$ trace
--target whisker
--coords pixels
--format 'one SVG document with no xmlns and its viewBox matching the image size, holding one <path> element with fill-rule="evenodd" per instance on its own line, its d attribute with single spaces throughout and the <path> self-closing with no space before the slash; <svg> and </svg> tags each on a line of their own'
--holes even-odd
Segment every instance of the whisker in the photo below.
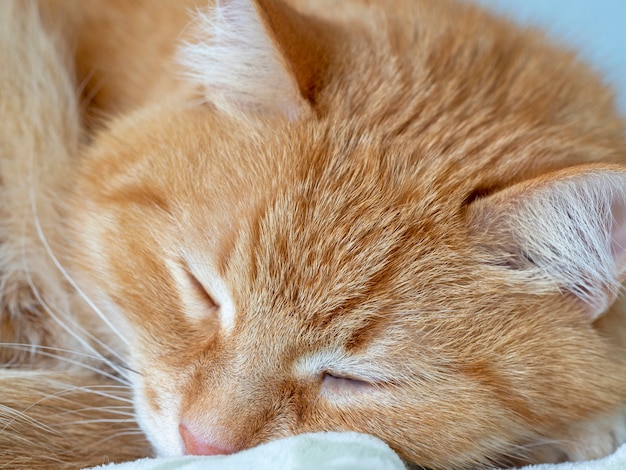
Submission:
<svg viewBox="0 0 626 470">
<path fill-rule="evenodd" d="M 71 355 L 76 356 L 83 357 L 89 359 L 99 360 L 105 362 L 103 356 L 100 354 L 90 354 L 90 353 L 73 350 L 50 346 L 41 345 L 25 343 L 18 343 L 0 342 L 0 347 L 4 347 L 18 349 L 22 350 L 34 348 L 33 354 L 39 353 L 37 350 L 47 350 L 55 352 L 71 354 Z"/>
<path fill-rule="evenodd" d="M 71 421 L 64 422 L 64 424 L 69 426 L 71 425 L 94 424 L 102 423 L 113 424 L 129 424 L 134 423 L 134 420 L 124 419 L 117 419 L 97 418 L 99 419 L 93 418 L 95 419 L 85 419 L 81 420 Z M 128 428 L 128 430 L 139 429 L 137 426 L 132 428 Z"/>
<path fill-rule="evenodd" d="M 0 404 L 0 411 L 4 411 L 4 415 L 0 413 L 0 423 L 3 417 L 11 416 L 0 430 L 2 433 L 17 420 L 21 419 L 43 430 L 57 434 L 61 434 L 51 428 L 28 415 L 28 411 L 42 403 L 53 398 L 69 400 L 64 395 L 80 391 L 132 404 L 132 400 L 100 391 L 98 388 L 109 387 L 100 385 L 90 386 L 75 386 L 59 382 L 56 384 L 65 388 L 49 394 L 32 403 L 23 410 L 18 410 Z M 124 408 L 133 409 L 130 404 Z M 96 409 L 106 410 L 106 407 L 95 408 Z M 129 422 L 125 419 L 119 421 Z M 120 388 L 114 386 L 111 388 Z"/>
<path fill-rule="evenodd" d="M 128 403 L 130 405 L 126 405 L 126 407 L 132 408 L 133 401 L 131 398 L 127 398 L 95 390 L 91 390 L 87 387 L 82 387 L 76 388 L 98 396 L 114 399 L 119 401 Z M 127 390 L 130 391 L 130 387 L 128 387 Z"/>
<path fill-rule="evenodd" d="M 122 437 L 129 436 L 144 436 L 143 432 L 139 430 L 130 429 L 128 430 L 124 430 L 111 435 L 98 441 L 93 444 L 96 445 L 102 445 L 108 441 Z"/>
<path fill-rule="evenodd" d="M 121 375 L 123 375 L 117 364 L 114 363 L 105 357 L 101 355 L 98 351 L 57 316 L 52 310 L 41 296 L 28 271 L 27 272 L 27 276 L 29 284 L 37 300 L 52 319 L 81 344 L 86 348 L 96 354 L 99 355 L 106 364 Z M 94 339 L 100 345 L 112 353 L 123 362 L 123 360 L 120 356 L 99 340 L 88 333 L 79 325 L 74 321 L 72 321 L 74 327 Z"/>
<path fill-rule="evenodd" d="M 96 354 L 101 355 L 98 351 L 83 338 L 79 336 L 70 328 L 54 313 L 50 307 L 41 296 L 37 287 L 35 286 L 27 266 L 24 266 L 27 276 L 29 284 L 37 300 L 51 317 L 63 328 L 80 343 L 88 349 L 92 351 Z M 96 342 L 121 361 L 124 362 L 124 359 L 117 353 L 96 337 L 86 331 L 83 327 L 76 323 L 74 319 L 70 319 L 75 327 L 88 337 Z"/>
<path fill-rule="evenodd" d="M 110 414 L 114 415 L 125 416 L 129 417 L 133 419 L 136 418 L 134 412 L 125 411 L 123 409 L 131 409 L 132 411 L 132 406 L 122 406 L 118 407 L 112 406 L 107 406 L 105 407 L 87 407 L 75 410 L 70 410 L 60 414 L 64 415 L 68 415 L 86 412 L 89 411 L 103 411 Z M 123 419 L 115 420 L 115 421 L 124 422 L 128 422 L 128 419 Z M 116 408 L 124 408 L 120 410 Z"/>
<path fill-rule="evenodd" d="M 60 433 L 30 416 L 25 412 L 29 409 L 22 411 L 0 404 L 0 422 L 7 421 L 0 429 L 0 432 L 4 433 L 13 423 L 20 419 L 35 427 L 44 431 L 60 435 Z"/>
<path fill-rule="evenodd" d="M 120 361 L 124 363 L 124 359 L 115 351 L 79 325 L 76 322 L 73 318 L 69 318 L 74 328 L 71 328 L 55 314 L 50 306 L 42 297 L 31 276 L 25 252 L 25 243 L 22 243 L 22 251 L 23 269 L 26 275 L 30 287 L 36 299 L 50 317 L 75 339 L 87 349 L 100 356 L 102 355 L 83 338 L 76 333 L 74 329 L 78 330 L 93 341 L 106 350 Z M 38 235 L 41 241 L 45 246 L 49 256 L 55 256 L 49 252 L 50 248 L 41 228 L 35 202 L 34 187 L 32 184 L 30 193 L 31 201 L 31 207 L 33 211 L 33 220 L 37 228 Z M 118 369 L 113 363 L 109 362 L 109 366 L 122 375 L 122 371 Z M 59 261 L 52 259 L 55 264 Z M 27 240 L 24 235 L 23 240 Z M 67 315 L 64 316 L 68 319 Z"/>
<path fill-rule="evenodd" d="M 33 214 L 35 226 L 38 236 L 51 260 L 55 266 L 72 287 L 88 305 L 110 329 L 114 333 L 128 346 L 130 346 L 130 342 L 120 332 L 99 309 L 76 283 L 61 264 L 51 248 L 44 234 L 39 221 L 37 209 L 31 187 L 31 209 Z"/>
<path fill-rule="evenodd" d="M 36 200 L 35 189 L 35 178 L 34 163 L 32 159 L 29 162 L 29 170 L 28 174 L 30 183 L 29 199 L 33 217 L 32 220 L 35 226 L 38 237 L 50 259 L 72 286 L 76 286 L 53 252 L 49 244 L 41 226 Z M 51 307 L 47 303 L 43 301 L 41 294 L 34 284 L 27 261 L 27 257 L 25 251 L 25 245 L 28 237 L 22 236 L 22 252 L 23 268 L 28 278 L 28 282 L 37 300 L 45 310 L 53 319 L 57 323 L 81 344 L 98 355 L 100 353 L 84 340 L 86 339 L 79 336 L 53 312 Z M 102 347 L 121 362 L 126 362 L 119 354 L 97 338 L 85 330 L 72 319 L 72 326 L 80 331 L 89 338 Z M 113 332 L 124 341 L 127 341 L 119 332 L 112 328 Z M 107 320 L 100 312 L 95 309 L 99 316 L 111 327 Z M 122 373 L 112 364 L 108 364 L 119 373 Z M 24 222 L 24 231 L 26 231 L 26 219 Z"/>
<path fill-rule="evenodd" d="M 47 398 L 53 397 L 58 398 L 64 398 L 65 394 L 73 393 L 78 391 L 97 396 L 107 398 L 125 403 L 128 403 L 125 405 L 109 405 L 106 407 L 98 407 L 93 409 L 115 408 L 116 409 L 134 409 L 132 399 L 109 393 L 98 390 L 98 388 L 115 388 L 112 386 L 103 386 L 95 385 L 93 386 L 71 386 L 61 391 L 56 392 L 47 396 Z M 125 391 L 131 392 L 129 387 L 124 387 Z M 73 411 L 68 411 L 66 413 L 70 413 Z"/>
<path fill-rule="evenodd" d="M 140 438 L 141 442 L 145 439 L 145 435 L 139 431 L 128 430 L 130 431 L 123 431 L 115 433 L 100 440 L 93 443 L 94 446 L 101 446 L 106 445 L 110 441 L 115 440 L 126 437 L 136 438 Z M 152 455 L 144 449 L 142 457 L 149 457 Z"/>
<path fill-rule="evenodd" d="M 129 383 L 123 378 L 112 374 L 82 362 L 61 355 L 46 351 L 38 350 L 36 353 L 44 357 L 48 357 L 63 361 L 70 364 L 75 365 L 88 370 L 95 372 L 99 375 L 106 377 L 119 383 L 125 384 Z"/>
</svg>

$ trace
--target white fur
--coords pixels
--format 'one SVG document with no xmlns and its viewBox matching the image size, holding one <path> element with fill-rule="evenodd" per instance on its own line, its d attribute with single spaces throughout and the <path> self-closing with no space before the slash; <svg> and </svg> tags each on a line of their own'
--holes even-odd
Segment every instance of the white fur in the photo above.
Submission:
<svg viewBox="0 0 626 470">
<path fill-rule="evenodd" d="M 195 41 L 185 44 L 180 51 L 179 60 L 186 69 L 188 77 L 203 88 L 206 100 L 228 113 L 238 109 L 253 110 L 269 114 L 280 114 L 294 120 L 301 114 L 303 103 L 297 84 L 258 15 L 254 5 L 248 0 L 232 0 L 222 5 L 219 1 L 213 10 L 206 12 L 199 12 L 197 16 Z"/>
<path fill-rule="evenodd" d="M 167 376 L 159 377 L 160 382 L 158 401 L 161 410 L 160 414 L 149 406 L 145 397 L 145 390 L 143 376 L 134 373 L 132 377 L 132 387 L 134 394 L 134 405 L 137 422 L 156 451 L 158 456 L 162 457 L 183 455 L 184 451 L 182 439 L 178 431 L 180 408 L 180 399 L 178 395 L 170 390 L 176 388 L 175 384 L 169 383 Z M 158 371 L 152 370 L 152 375 L 159 376 Z"/>
<path fill-rule="evenodd" d="M 505 216 L 513 234 L 522 251 L 530 257 L 538 276 L 545 278 L 547 282 L 573 293 L 590 306 L 593 319 L 602 314 L 614 299 L 620 286 L 625 269 L 626 225 L 626 175 L 622 172 L 597 170 L 581 175 L 565 178 L 533 192 L 529 197 L 522 197 L 521 203 L 514 203 L 513 211 Z"/>
</svg>

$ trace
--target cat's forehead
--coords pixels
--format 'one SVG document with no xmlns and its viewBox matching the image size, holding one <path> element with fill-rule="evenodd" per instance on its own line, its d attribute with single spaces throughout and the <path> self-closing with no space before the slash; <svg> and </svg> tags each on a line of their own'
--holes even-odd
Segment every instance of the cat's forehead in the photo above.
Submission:
<svg viewBox="0 0 626 470">
<path fill-rule="evenodd" d="M 318 157 L 318 161 L 299 162 L 284 174 L 285 184 L 274 186 L 272 193 L 263 198 L 240 226 L 237 240 L 225 254 L 223 275 L 231 279 L 244 310 L 292 311 L 312 325 L 332 322 L 334 316 L 340 314 L 361 317 L 383 315 L 409 304 L 414 308 L 419 286 L 432 266 L 445 263 L 445 256 L 451 253 L 448 247 L 454 236 L 453 223 L 445 224 L 441 209 L 415 188 L 411 190 L 392 180 L 391 171 L 379 160 L 383 155 L 368 153 L 368 148 L 360 148 L 360 153 Z"/>
<path fill-rule="evenodd" d="M 201 110 L 160 116 L 153 126 L 142 125 L 127 142 L 115 155 L 124 169 L 110 176 L 106 190 L 112 194 L 121 220 L 128 220 L 127 207 L 134 211 L 133 223 L 145 225 L 158 241 L 160 253 L 167 247 L 168 257 L 190 252 L 198 264 L 211 263 L 239 300 L 238 305 L 244 312 L 261 307 L 266 310 L 287 309 L 308 317 L 333 316 L 333 312 L 386 311 L 401 308 L 396 305 L 409 302 L 431 281 L 434 268 L 440 272 L 463 238 L 459 211 L 465 189 L 447 178 L 446 167 L 421 163 L 424 153 L 418 145 L 396 145 L 366 126 L 320 119 L 296 124 L 267 122 L 264 126 L 233 123 Z M 143 205 L 137 210 L 129 199 L 126 180 L 131 180 L 134 189 L 141 180 L 141 194 L 158 195 L 162 201 L 156 212 Z M 158 132 L 164 127 L 172 132 Z"/>
<path fill-rule="evenodd" d="M 170 195 L 181 214 L 200 236 L 220 238 L 220 251 L 211 254 L 220 270 L 226 271 L 231 258 L 239 257 L 238 263 L 254 265 L 256 283 L 264 272 L 270 280 L 282 276 L 285 283 L 301 286 L 314 286 L 332 283 L 343 287 L 342 279 L 350 279 L 354 282 L 341 290 L 355 290 L 357 285 L 372 285 L 384 278 L 402 274 L 399 266 L 404 263 L 406 270 L 438 247 L 448 245 L 457 232 L 465 190 L 461 184 L 451 184 L 440 174 L 446 170 L 430 167 L 427 172 L 419 161 L 419 149 L 393 146 L 371 130 L 326 122 L 261 128 L 239 133 L 207 138 L 180 158 L 191 158 L 191 164 L 185 169 L 190 175 L 207 174 L 203 183 Z"/>
</svg>

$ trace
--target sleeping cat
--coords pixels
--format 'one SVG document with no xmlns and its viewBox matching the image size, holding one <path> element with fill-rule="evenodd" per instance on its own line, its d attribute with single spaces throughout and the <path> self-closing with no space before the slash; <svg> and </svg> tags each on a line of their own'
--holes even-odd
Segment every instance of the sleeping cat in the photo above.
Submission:
<svg viewBox="0 0 626 470">
<path fill-rule="evenodd" d="M 75 467 L 142 457 L 152 452 L 132 422 L 130 391 L 138 425 L 157 455 L 229 454 L 270 440 L 305 432 L 354 430 L 383 438 L 405 461 L 433 469 L 456 469 L 595 458 L 609 453 L 626 440 L 626 313 L 618 295 L 626 267 L 626 129 L 604 84 L 571 54 L 548 44 L 539 32 L 522 30 L 471 5 L 450 0 L 230 0 L 207 6 L 204 1 L 44 0 L 38 13 L 31 2 L 1 1 L 2 71 L 0 277 L 3 299 L 1 392 L 0 465 L 22 468 Z"/>
</svg>

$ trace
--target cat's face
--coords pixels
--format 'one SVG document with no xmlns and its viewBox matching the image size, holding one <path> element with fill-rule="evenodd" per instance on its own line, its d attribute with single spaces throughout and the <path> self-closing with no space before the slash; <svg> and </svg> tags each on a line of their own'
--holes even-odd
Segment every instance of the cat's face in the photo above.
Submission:
<svg viewBox="0 0 626 470">
<path fill-rule="evenodd" d="M 281 436 L 321 430 L 356 430 L 383 438 L 406 459 L 434 467 L 462 465 L 507 451 L 511 443 L 525 444 L 565 420 L 585 417 L 596 405 L 588 396 L 607 401 L 595 359 L 604 347 L 588 326 L 584 305 L 573 295 L 564 295 L 557 289 L 540 291 L 528 276 L 488 257 L 476 220 L 464 201 L 474 183 L 452 173 L 438 186 L 436 172 L 402 172 L 402 159 L 420 148 L 385 146 L 364 129 L 338 129 L 322 119 L 296 123 L 248 123 L 214 115 L 209 109 L 179 110 L 157 109 L 121 121 L 97 141 L 83 170 L 74 216 L 81 249 L 77 261 L 81 277 L 88 279 L 87 292 L 99 302 L 130 344 L 130 363 L 140 424 L 160 454 L 172 455 L 209 449 L 232 452 Z"/>
<path fill-rule="evenodd" d="M 521 40 L 508 38 L 501 24 L 492 23 L 493 55 L 481 43 L 440 35 L 448 27 L 420 36 L 413 2 L 397 2 L 407 13 L 388 19 L 394 35 L 384 36 L 365 5 L 355 1 L 347 25 L 360 15 L 369 18 L 352 31 L 299 16 L 280 2 L 232 0 L 207 24 L 201 44 L 186 51 L 186 62 L 212 105 L 173 104 L 150 108 L 118 120 L 97 137 L 80 172 L 70 220 L 76 234 L 74 276 L 126 340 L 110 339 L 128 350 L 139 422 L 159 454 L 231 452 L 279 437 L 311 431 L 352 430 L 380 436 L 405 459 L 433 468 L 460 468 L 518 455 L 561 437 L 568 425 L 616 408 L 624 399 L 624 365 L 615 343 L 595 325 L 613 301 L 625 269 L 626 238 L 625 179 L 623 169 L 600 165 L 566 169 L 575 163 L 617 159 L 622 140 L 610 132 L 619 127 L 609 113 L 604 127 L 592 114 L 579 113 L 588 83 L 564 82 L 556 95 L 543 94 L 544 72 L 557 81 L 550 49 L 529 67 L 526 52 L 513 55 Z M 511 80 L 504 91 L 485 70 Z M 511 47 L 504 62 L 497 48 L 505 38 Z M 459 19 L 469 30 L 468 36 L 481 34 L 472 21 Z M 258 51 L 242 66 L 231 58 Z M 421 20 L 449 18 L 434 9 Z M 442 44 L 457 55 L 432 54 Z M 537 79 L 530 73 L 515 78 L 519 70 L 540 70 Z M 577 68 L 564 61 L 563 69 L 577 77 Z M 254 35 L 239 35 L 243 23 Z M 475 68 L 478 56 L 486 65 Z"/>
</svg>

